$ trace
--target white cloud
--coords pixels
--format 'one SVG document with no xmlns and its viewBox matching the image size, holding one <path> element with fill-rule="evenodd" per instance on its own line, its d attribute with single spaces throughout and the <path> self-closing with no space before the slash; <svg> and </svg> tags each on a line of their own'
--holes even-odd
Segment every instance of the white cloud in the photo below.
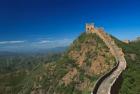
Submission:
<svg viewBox="0 0 140 94">
<path fill-rule="evenodd" d="M 24 43 L 26 41 L 0 41 L 0 45 L 11 44 L 15 44 Z"/>
<path fill-rule="evenodd" d="M 70 45 L 72 43 L 73 39 L 69 38 L 64 38 L 62 39 L 45 39 L 33 41 L 25 41 L 27 40 L 23 41 L 25 40 L 10 41 L 0 41 L 0 51 L 3 50 L 8 51 L 12 50 L 12 51 L 16 50 L 14 51 L 19 50 L 19 51 L 21 50 L 23 51 L 28 50 L 26 51 L 31 50 L 36 50 L 45 49 L 59 47 L 64 47 Z"/>
<path fill-rule="evenodd" d="M 42 40 L 38 42 L 33 43 L 32 46 L 34 45 L 35 47 L 40 48 L 48 48 L 61 47 L 70 45 L 72 43 L 73 39 L 69 39 L 65 38 L 66 39 L 54 39 L 56 40 L 52 39 L 51 40 L 45 39 L 47 40 Z"/>
<path fill-rule="evenodd" d="M 39 42 L 37 42 L 41 44 L 54 43 L 68 43 L 72 42 L 72 39 L 59 39 L 57 40 L 42 40 Z"/>
<path fill-rule="evenodd" d="M 47 40 L 43 40 L 39 42 L 38 43 L 42 44 L 54 42 L 54 41 Z"/>
</svg>

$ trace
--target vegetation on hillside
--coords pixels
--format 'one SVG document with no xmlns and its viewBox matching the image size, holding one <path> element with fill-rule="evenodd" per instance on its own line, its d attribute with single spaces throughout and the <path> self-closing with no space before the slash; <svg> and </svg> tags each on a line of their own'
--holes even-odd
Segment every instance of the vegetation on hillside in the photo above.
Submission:
<svg viewBox="0 0 140 94">
<path fill-rule="evenodd" d="M 34 70 L 43 64 L 45 64 L 49 62 L 55 61 L 62 55 L 58 54 L 48 54 L 46 55 L 38 55 L 26 56 L 20 55 L 22 56 L 10 56 L 12 55 L 8 56 L 2 56 L 1 54 L 0 59 L 0 94 L 17 94 L 20 90 L 24 84 L 25 83 L 24 81 L 32 72 Z"/>
<path fill-rule="evenodd" d="M 123 72 L 122 76 L 123 74 L 123 81 L 119 94 L 139 94 L 140 92 L 140 74 L 139 76 L 140 72 L 140 41 L 132 42 L 129 43 L 131 44 L 126 44 L 119 41 L 120 40 L 115 39 L 117 44 L 121 47 L 122 47 L 125 54 L 125 56 L 127 63 L 127 69 Z"/>
<path fill-rule="evenodd" d="M 105 73 L 113 67 L 115 63 L 115 61 L 109 50 L 101 39 L 95 34 L 89 34 L 83 33 L 75 40 L 66 53 L 58 60 L 54 63 L 49 63 L 40 65 L 39 67 L 34 70 L 33 71 L 30 76 L 26 78 L 26 83 L 21 87 L 24 87 L 20 90 L 20 94 L 25 94 L 29 93 L 36 94 L 40 92 L 43 94 L 48 93 L 46 94 L 51 94 L 55 93 L 60 94 L 87 94 L 92 92 L 95 82 L 98 78 L 100 76 Z"/>
<path fill-rule="evenodd" d="M 115 63 L 115 60 L 108 48 L 102 40 L 95 34 L 90 34 L 82 33 L 71 45 L 66 52 L 61 55 L 44 56 L 40 56 L 20 57 L 15 57 L 4 59 L 6 58 L 1 58 L 0 66 L 1 68 L 0 82 L 1 84 L 0 89 L 0 93 L 5 94 L 89 94 L 93 90 L 95 82 L 96 82 L 99 77 L 107 72 L 114 67 Z"/>
</svg>

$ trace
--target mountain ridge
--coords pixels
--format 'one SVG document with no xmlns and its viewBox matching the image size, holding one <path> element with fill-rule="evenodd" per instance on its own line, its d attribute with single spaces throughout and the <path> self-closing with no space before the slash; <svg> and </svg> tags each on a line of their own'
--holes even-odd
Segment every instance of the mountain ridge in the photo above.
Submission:
<svg viewBox="0 0 140 94">
<path fill-rule="evenodd" d="M 77 40 L 75 40 L 63 57 L 56 63 L 51 63 L 47 65 L 42 65 L 45 66 L 46 66 L 47 71 L 42 73 L 45 75 L 46 72 L 47 72 L 48 76 L 49 77 L 45 78 L 42 78 L 41 74 L 38 79 L 41 77 L 41 83 L 43 80 L 45 81 L 44 85 L 39 82 L 37 86 L 37 82 L 39 81 L 32 81 L 35 82 L 30 88 L 34 88 L 32 91 L 28 88 L 22 89 L 18 94 L 26 94 L 29 89 L 29 92 L 33 94 L 37 94 L 37 92 L 42 92 L 39 94 L 45 94 L 45 89 L 47 93 L 47 94 L 51 94 L 55 93 L 60 94 L 71 94 L 72 92 L 76 94 L 87 93 L 91 93 L 91 92 L 93 89 L 94 84 L 98 77 L 103 74 L 107 71 L 111 69 L 114 65 L 115 64 L 115 60 L 111 54 L 109 50 L 101 39 L 95 34 L 88 34 L 84 33 L 80 35 Z M 52 80 L 56 78 L 57 78 L 57 80 Z M 45 85 L 45 83 L 51 85 Z M 47 78 L 51 77 L 52 79 Z M 40 87 L 38 90 L 38 86 Z M 48 79 L 48 80 L 44 80 L 46 79 Z M 45 87 L 44 88 L 44 89 L 41 88 Z M 26 87 L 28 86 L 23 86 Z M 58 75 L 59 73 L 59 77 Z M 36 82 L 36 86 L 35 84 Z"/>
</svg>

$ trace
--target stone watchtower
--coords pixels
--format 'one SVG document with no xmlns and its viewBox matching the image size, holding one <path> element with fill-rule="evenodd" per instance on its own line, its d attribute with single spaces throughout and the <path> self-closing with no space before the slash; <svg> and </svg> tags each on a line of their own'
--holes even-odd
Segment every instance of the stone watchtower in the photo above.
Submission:
<svg viewBox="0 0 140 94">
<path fill-rule="evenodd" d="M 95 28 L 93 23 L 89 23 L 91 24 L 86 24 L 86 33 L 94 33 L 95 32 Z"/>
</svg>

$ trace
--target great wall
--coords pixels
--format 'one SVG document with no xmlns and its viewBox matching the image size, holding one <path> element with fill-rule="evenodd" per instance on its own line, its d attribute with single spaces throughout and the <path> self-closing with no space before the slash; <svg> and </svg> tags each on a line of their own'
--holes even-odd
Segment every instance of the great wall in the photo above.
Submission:
<svg viewBox="0 0 140 94">
<path fill-rule="evenodd" d="M 124 53 L 123 53 L 122 49 L 117 46 L 112 38 L 106 33 L 105 33 L 103 29 L 99 28 L 95 28 L 93 24 L 86 24 L 86 32 L 89 33 L 96 33 L 105 43 L 110 50 L 110 51 L 115 58 L 117 63 L 116 62 L 116 66 L 110 71 L 98 79 L 91 94 L 111 94 L 111 89 L 115 82 L 121 74 L 126 68 L 126 61 L 124 57 Z"/>
</svg>

